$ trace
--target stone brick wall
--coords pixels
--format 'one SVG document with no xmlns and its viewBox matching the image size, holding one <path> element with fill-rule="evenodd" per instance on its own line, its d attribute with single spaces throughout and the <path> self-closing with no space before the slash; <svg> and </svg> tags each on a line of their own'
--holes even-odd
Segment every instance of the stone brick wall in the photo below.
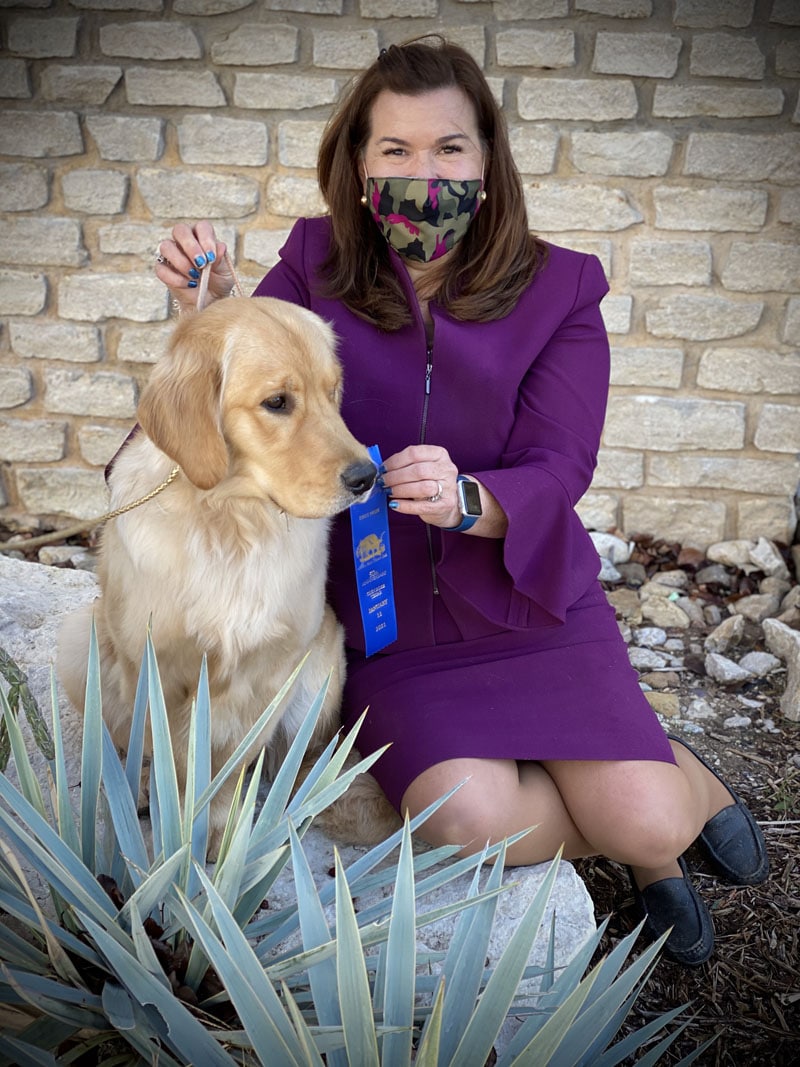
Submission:
<svg viewBox="0 0 800 1067">
<path fill-rule="evenodd" d="M 92 517 L 107 507 L 101 469 L 133 420 L 139 390 L 169 331 L 167 296 L 150 271 L 155 247 L 173 219 L 211 217 L 234 252 L 241 277 L 252 286 L 275 259 L 295 216 L 324 211 L 314 178 L 315 146 L 337 90 L 382 47 L 425 31 L 442 31 L 467 47 L 483 66 L 504 109 L 524 180 L 531 227 L 551 240 L 599 254 L 613 287 L 603 307 L 613 347 L 613 388 L 599 468 L 580 510 L 587 526 L 656 534 L 700 546 L 729 537 L 793 539 L 800 450 L 800 104 L 800 1 L 789 0 L 0 0 L 0 210 L 4 211 L 0 265 L 0 517 Z"/>
</svg>

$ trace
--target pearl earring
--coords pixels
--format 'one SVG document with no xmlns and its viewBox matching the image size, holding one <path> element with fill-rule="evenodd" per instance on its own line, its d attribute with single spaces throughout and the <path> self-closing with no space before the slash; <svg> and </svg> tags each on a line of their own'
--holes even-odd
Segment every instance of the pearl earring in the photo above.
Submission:
<svg viewBox="0 0 800 1067">
<path fill-rule="evenodd" d="M 363 193 L 360 198 L 360 202 L 362 206 L 367 206 L 368 202 L 368 198 L 366 194 L 367 193 Z"/>
<path fill-rule="evenodd" d="M 480 190 L 478 194 L 478 199 L 482 202 L 486 200 L 487 198 L 487 194 L 485 190 Z"/>
</svg>

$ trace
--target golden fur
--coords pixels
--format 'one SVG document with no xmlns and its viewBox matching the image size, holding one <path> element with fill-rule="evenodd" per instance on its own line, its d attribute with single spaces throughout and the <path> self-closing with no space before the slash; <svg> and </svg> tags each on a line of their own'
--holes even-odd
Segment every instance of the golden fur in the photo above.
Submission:
<svg viewBox="0 0 800 1067">
<path fill-rule="evenodd" d="M 110 476 L 112 509 L 148 494 L 179 464 L 178 478 L 152 500 L 106 524 L 97 568 L 102 594 L 92 606 L 66 620 L 60 640 L 59 673 L 73 705 L 83 708 L 89 630 L 93 611 L 100 645 L 104 716 L 116 745 L 125 749 L 146 630 L 150 618 L 171 729 L 179 779 L 183 786 L 190 712 L 203 653 L 207 654 L 212 708 L 212 772 L 219 769 L 307 651 L 311 650 L 277 725 L 269 727 L 247 755 L 250 762 L 266 743 L 268 770 L 278 765 L 315 693 L 333 668 L 333 678 L 314 740 L 320 746 L 335 734 L 344 672 L 343 634 L 324 596 L 328 520 L 368 490 L 376 473 L 366 450 L 348 431 L 339 415 L 340 375 L 331 328 L 312 312 L 269 298 L 221 301 L 178 322 L 165 357 L 155 366 L 137 411 L 141 429 L 117 455 Z M 373 779 L 365 775 L 327 824 L 332 833 L 368 840 L 380 839 L 397 821 Z M 211 853 L 217 848 L 234 791 L 235 774 L 211 804 Z"/>
</svg>

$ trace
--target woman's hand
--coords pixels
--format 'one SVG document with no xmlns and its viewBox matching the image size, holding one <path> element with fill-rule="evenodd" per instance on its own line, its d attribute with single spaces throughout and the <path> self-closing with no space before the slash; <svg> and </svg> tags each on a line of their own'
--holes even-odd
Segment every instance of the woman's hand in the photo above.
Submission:
<svg viewBox="0 0 800 1067">
<path fill-rule="evenodd" d="M 212 263 L 208 287 L 207 303 L 219 298 L 228 296 L 233 288 L 235 280 L 225 259 L 226 245 L 217 240 L 212 223 L 202 220 L 192 226 L 182 223 L 176 224 L 172 231 L 171 239 L 163 240 L 158 247 L 158 253 L 164 262 L 156 261 L 155 274 L 168 288 L 183 310 L 193 310 L 197 303 L 197 293 L 201 270 L 208 262 Z"/>
<path fill-rule="evenodd" d="M 459 471 L 444 447 L 415 444 L 387 458 L 384 462 L 383 484 L 391 493 L 389 507 L 398 512 L 417 516 L 428 524 L 444 528 L 459 526 L 462 520 L 456 488 Z M 505 536 L 508 524 L 507 516 L 494 496 L 476 479 L 481 496 L 482 514 L 475 524 L 465 533 L 490 538 L 501 538 Z"/>
</svg>

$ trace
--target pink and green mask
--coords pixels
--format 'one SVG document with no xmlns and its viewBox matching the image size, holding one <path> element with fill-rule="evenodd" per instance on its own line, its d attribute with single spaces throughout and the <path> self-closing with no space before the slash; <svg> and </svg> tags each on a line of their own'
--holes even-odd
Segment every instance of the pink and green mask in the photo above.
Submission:
<svg viewBox="0 0 800 1067">
<path fill-rule="evenodd" d="M 369 177 L 367 181 L 366 195 L 373 218 L 389 244 L 400 254 L 409 259 L 425 263 L 434 260 L 450 251 L 465 235 L 481 204 L 483 179 L 460 181 L 397 177 L 375 178 Z"/>
</svg>

